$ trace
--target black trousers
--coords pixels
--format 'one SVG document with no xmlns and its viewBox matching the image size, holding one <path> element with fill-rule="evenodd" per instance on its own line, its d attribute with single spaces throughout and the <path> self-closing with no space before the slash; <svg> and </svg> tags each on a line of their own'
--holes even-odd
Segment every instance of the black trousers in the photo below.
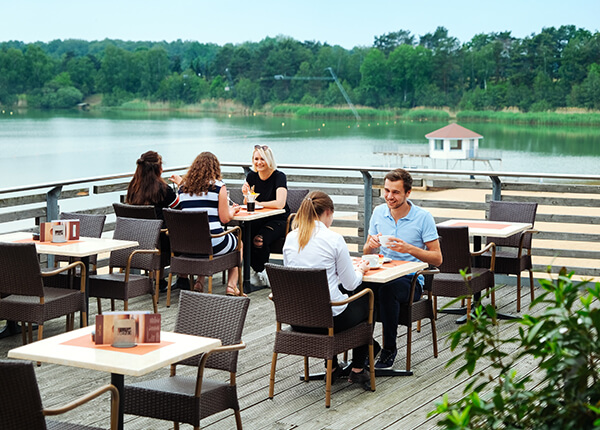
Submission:
<svg viewBox="0 0 600 430">
<path fill-rule="evenodd" d="M 265 269 L 265 265 L 269 260 L 271 244 L 276 240 L 285 236 L 286 220 L 268 219 L 263 220 L 257 220 L 250 223 L 251 239 L 251 257 L 250 255 L 251 267 L 257 272 L 261 272 Z M 262 237 L 262 247 L 256 247 L 254 243 L 254 239 L 257 235 Z"/>
</svg>

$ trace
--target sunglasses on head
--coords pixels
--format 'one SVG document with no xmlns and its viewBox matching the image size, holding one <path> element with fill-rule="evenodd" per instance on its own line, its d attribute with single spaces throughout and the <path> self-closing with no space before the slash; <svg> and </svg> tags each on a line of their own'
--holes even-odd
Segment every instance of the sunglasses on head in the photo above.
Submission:
<svg viewBox="0 0 600 430">
<path fill-rule="evenodd" d="M 269 147 L 266 145 L 255 145 L 254 148 L 257 149 L 267 150 Z"/>
</svg>

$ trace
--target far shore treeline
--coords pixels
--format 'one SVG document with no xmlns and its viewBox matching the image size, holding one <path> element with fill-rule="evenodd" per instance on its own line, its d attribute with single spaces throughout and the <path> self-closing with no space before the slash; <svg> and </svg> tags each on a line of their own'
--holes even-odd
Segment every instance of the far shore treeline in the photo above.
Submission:
<svg viewBox="0 0 600 430">
<path fill-rule="evenodd" d="M 397 115 L 419 106 L 464 111 L 465 118 L 486 119 L 479 111 L 513 111 L 550 114 L 555 111 L 600 110 L 600 34 L 572 26 L 544 28 L 540 33 L 521 38 L 512 37 L 510 32 L 479 34 L 462 44 L 443 27 L 419 37 L 403 30 L 375 37 L 373 46 L 347 49 L 314 41 L 301 42 L 284 36 L 239 44 L 205 44 L 194 41 L 154 42 L 112 40 L 90 41 L 72 39 L 28 44 L 18 41 L 0 42 L 0 105 L 5 108 L 22 107 L 49 109 L 71 108 L 85 101 L 112 107 L 153 103 L 171 108 L 207 103 L 230 103 L 259 111 L 268 106 L 277 106 L 281 113 L 310 114 L 310 108 L 320 107 L 321 114 L 334 116 L 332 107 L 347 107 L 345 100 L 327 68 L 331 67 L 354 104 L 362 108 L 361 115 L 372 108 L 385 115 Z M 510 118 L 511 112 L 496 112 Z"/>
</svg>

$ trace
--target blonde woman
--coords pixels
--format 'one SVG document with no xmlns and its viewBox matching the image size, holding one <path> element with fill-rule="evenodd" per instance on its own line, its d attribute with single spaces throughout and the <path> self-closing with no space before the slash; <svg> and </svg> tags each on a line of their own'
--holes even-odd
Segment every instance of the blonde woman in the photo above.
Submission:
<svg viewBox="0 0 600 430">
<path fill-rule="evenodd" d="M 369 270 L 367 263 L 363 260 L 355 267 L 352 261 L 346 244 L 342 235 L 329 229 L 333 221 L 334 207 L 332 200 L 325 192 L 315 191 L 308 194 L 301 204 L 293 223 L 294 230 L 287 235 L 283 249 L 284 265 L 293 267 L 324 268 L 327 273 L 331 301 L 342 301 L 349 297 L 339 289 L 341 285 L 346 291 L 356 291 L 361 285 L 364 274 Z M 369 307 L 368 296 L 364 296 L 346 305 L 332 307 L 335 332 L 343 331 L 367 320 Z M 352 370 L 349 377 L 349 382 L 358 383 L 364 386 L 370 380 L 368 372 L 364 370 L 365 361 L 368 353 L 368 343 L 353 350 L 352 363 Z M 313 333 L 315 329 L 295 327 L 295 329 Z M 341 373 L 334 359 L 334 375 Z"/>
<path fill-rule="evenodd" d="M 173 181 L 179 184 L 179 208 L 183 210 L 202 210 L 208 213 L 209 223 L 211 234 L 217 234 L 223 232 L 223 225 L 229 223 L 240 209 L 238 205 L 229 206 L 226 186 L 222 180 L 220 164 L 216 156 L 209 152 L 201 152 L 196 158 L 183 177 L 175 177 Z M 221 255 L 234 251 L 237 247 L 237 237 L 231 233 L 221 237 L 212 239 L 213 255 Z M 228 278 L 227 295 L 240 295 L 237 285 L 238 275 L 238 268 L 234 267 L 228 270 Z M 195 285 L 196 290 L 202 291 L 204 284 L 200 281 Z"/>
<path fill-rule="evenodd" d="M 256 200 L 262 206 L 267 208 L 284 209 L 286 213 L 250 223 L 252 241 L 250 261 L 251 267 L 251 284 L 258 286 L 268 285 L 268 279 L 263 265 L 269 261 L 270 246 L 275 240 L 284 237 L 287 218 L 289 214 L 289 208 L 287 204 L 287 179 L 285 174 L 277 169 L 272 150 L 266 145 L 256 145 L 253 152 L 252 161 L 253 170 L 248 173 L 242 191 L 246 196 L 251 190 L 259 194 Z"/>
</svg>

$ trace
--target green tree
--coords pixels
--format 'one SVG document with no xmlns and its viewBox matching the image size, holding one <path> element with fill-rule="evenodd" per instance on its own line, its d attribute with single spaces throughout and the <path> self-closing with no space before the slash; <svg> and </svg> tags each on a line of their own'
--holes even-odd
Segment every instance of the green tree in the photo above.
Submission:
<svg viewBox="0 0 600 430">
<path fill-rule="evenodd" d="M 360 68 L 361 74 L 360 92 L 362 95 L 361 99 L 364 104 L 374 107 L 380 107 L 387 101 L 389 81 L 388 65 L 384 55 L 379 49 L 371 49 L 365 58 Z"/>
</svg>

